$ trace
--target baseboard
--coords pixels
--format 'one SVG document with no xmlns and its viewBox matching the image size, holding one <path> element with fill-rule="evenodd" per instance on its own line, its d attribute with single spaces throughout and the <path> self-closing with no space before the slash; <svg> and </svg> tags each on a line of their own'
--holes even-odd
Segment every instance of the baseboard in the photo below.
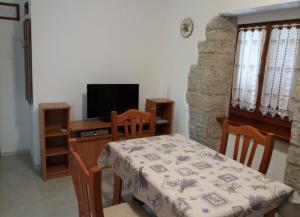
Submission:
<svg viewBox="0 0 300 217">
<path fill-rule="evenodd" d="M 41 165 L 39 164 L 33 164 L 34 170 L 38 171 L 41 170 Z"/>
<path fill-rule="evenodd" d="M 36 171 L 41 169 L 41 165 L 40 164 L 36 164 L 34 160 L 34 155 L 33 157 L 32 152 L 29 152 L 31 161 L 31 164 L 34 170 L 36 170 Z"/>
<path fill-rule="evenodd" d="M 2 157 L 6 157 L 19 155 L 23 155 L 30 154 L 30 150 L 19 150 L 21 151 L 6 152 L 1 152 L 0 156 Z"/>
</svg>

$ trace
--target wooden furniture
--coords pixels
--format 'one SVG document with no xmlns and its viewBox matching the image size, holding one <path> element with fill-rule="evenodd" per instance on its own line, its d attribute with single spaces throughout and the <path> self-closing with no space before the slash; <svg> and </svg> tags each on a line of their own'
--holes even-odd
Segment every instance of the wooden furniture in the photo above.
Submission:
<svg viewBox="0 0 300 217">
<path fill-rule="evenodd" d="M 97 166 L 89 169 L 84 163 L 80 156 L 77 152 L 77 146 L 76 139 L 70 140 L 71 166 L 71 172 L 73 183 L 75 190 L 77 198 L 79 211 L 79 217 L 115 217 L 119 216 L 126 217 L 146 217 L 148 216 L 145 212 L 141 206 L 130 204 L 125 203 L 115 206 L 110 207 L 103 209 L 102 202 L 102 191 L 101 187 L 102 177 L 102 169 L 104 169 Z"/>
<path fill-rule="evenodd" d="M 150 99 L 146 99 L 146 111 L 150 111 L 152 107 L 155 111 L 156 134 L 157 135 L 172 134 L 173 121 L 174 101 L 170 100 L 171 99 L 159 98 L 154 98 Z"/>
<path fill-rule="evenodd" d="M 142 112 L 135 109 L 131 109 L 119 115 L 118 115 L 116 111 L 111 111 L 112 138 L 114 142 L 120 140 L 119 129 L 121 125 L 124 129 L 124 133 L 121 138 L 124 139 L 131 139 L 143 137 L 148 136 L 155 136 L 155 125 L 154 121 L 155 117 L 154 110 L 149 108 L 150 112 Z M 119 177 L 115 175 L 114 178 L 114 185 L 113 204 L 119 204 L 121 201 L 122 181 Z M 144 127 L 145 123 L 149 125 L 149 129 L 145 133 Z M 136 129 L 138 125 L 138 130 Z"/>
<path fill-rule="evenodd" d="M 226 150 L 228 141 L 228 134 L 232 134 L 236 135 L 234 150 L 233 157 L 234 160 L 237 160 L 239 149 L 241 136 L 243 136 L 242 151 L 241 149 L 240 163 L 245 164 L 245 162 L 249 147 L 251 140 L 253 140 L 253 143 L 247 164 L 248 167 L 251 167 L 256 150 L 258 144 L 264 145 L 264 150 L 263 154 L 258 171 L 266 175 L 271 158 L 273 150 L 274 140 L 274 136 L 268 133 L 265 135 L 260 132 L 254 127 L 245 125 L 239 126 L 230 125 L 228 120 L 224 119 L 223 122 L 222 136 L 221 140 L 221 144 L 219 152 L 225 155 Z"/>
<path fill-rule="evenodd" d="M 284 129 L 275 125 L 268 124 L 263 122 L 254 121 L 250 119 L 242 117 L 243 116 L 236 116 L 230 115 L 230 117 L 218 117 L 216 118 L 219 123 L 223 124 L 223 120 L 226 119 L 228 119 L 232 125 L 237 125 L 235 126 L 244 125 L 250 125 L 260 130 L 261 132 L 266 133 L 268 132 L 274 134 L 277 140 L 278 139 L 282 140 L 289 143 L 290 141 L 291 135 L 291 131 L 288 129 Z"/>
<path fill-rule="evenodd" d="M 89 168 L 94 166 L 97 165 L 97 161 L 98 157 L 108 142 L 112 141 L 111 130 L 111 123 L 109 122 L 105 122 L 98 120 L 94 120 L 90 121 L 75 121 L 70 123 L 70 127 L 71 137 L 76 138 L 77 138 L 77 150 L 83 160 L 87 166 Z M 103 135 L 99 135 L 87 137 L 80 137 L 80 133 L 82 132 L 89 131 L 95 131 L 97 130 L 108 130 L 108 133 L 107 133 Z"/>
<path fill-rule="evenodd" d="M 68 175 L 69 173 L 69 153 L 68 148 L 69 130 L 70 108 L 69 104 L 63 103 L 44 103 L 39 105 L 40 136 L 41 165 L 43 179 L 46 180 L 52 178 Z"/>
<path fill-rule="evenodd" d="M 87 167 L 91 167 L 96 165 L 99 154 L 100 154 L 105 146 L 108 142 L 112 141 L 112 126 L 111 122 L 105 122 L 98 120 L 91 120 L 89 121 L 75 121 L 70 123 L 70 132 L 72 138 L 77 138 L 78 147 L 78 151 L 80 154 L 84 162 L 86 163 Z M 86 131 L 96 131 L 98 130 L 105 130 L 104 134 L 100 135 L 93 136 L 87 137 L 81 137 L 80 134 Z M 153 133 L 146 132 L 142 134 L 144 135 L 148 134 L 153 136 Z M 123 123 L 118 123 L 119 127 L 123 126 Z M 147 123 L 146 119 L 144 122 Z"/>
<path fill-rule="evenodd" d="M 150 140 L 145 139 L 127 140 L 125 144 L 120 142 L 112 142 L 108 144 L 106 149 L 101 158 L 100 163 L 104 166 L 114 166 L 116 174 L 131 184 L 130 188 L 138 199 L 149 205 L 157 216 L 183 216 L 196 217 L 208 215 L 212 217 L 229 216 L 245 216 L 249 215 L 256 216 L 266 216 L 271 217 L 274 212 L 269 210 L 281 205 L 285 206 L 289 199 L 293 198 L 294 189 L 284 184 L 267 177 L 259 172 L 245 166 L 234 160 L 230 159 L 207 147 L 178 134 L 173 135 L 167 135 L 156 139 L 155 137 Z M 195 197 L 195 192 L 201 192 L 197 200 L 189 200 L 187 205 L 182 197 L 187 198 Z M 173 201 L 173 203 L 163 203 L 164 208 L 161 209 L 160 198 L 168 198 L 168 201 Z M 128 158 L 131 161 L 125 167 L 117 162 L 128 162 Z M 180 204 L 180 209 L 174 209 L 174 200 L 177 205 Z M 188 146 L 190 151 L 188 153 L 181 146 Z M 284 197 L 279 193 L 273 193 L 274 189 L 278 192 L 284 192 Z M 183 167 L 183 163 L 188 161 L 187 167 Z M 182 159 L 177 156 L 185 156 Z M 167 177 L 163 174 L 171 174 Z M 234 203 L 235 209 L 231 208 Z M 136 149 L 138 143 L 139 149 Z M 202 158 L 199 162 L 199 156 Z"/>
<path fill-rule="evenodd" d="M 124 130 L 124 134 L 122 135 L 122 139 L 131 139 L 148 136 L 154 136 L 155 134 L 155 125 L 154 120 L 155 116 L 154 111 L 155 110 L 151 109 L 150 112 L 145 112 L 139 111 L 135 109 L 131 109 L 119 115 L 118 115 L 116 111 L 112 111 L 111 114 L 112 139 L 115 141 L 120 140 L 119 127 L 121 125 L 123 126 Z M 145 130 L 145 124 L 149 125 L 148 130 Z M 138 125 L 138 130 L 137 128 Z"/>
</svg>

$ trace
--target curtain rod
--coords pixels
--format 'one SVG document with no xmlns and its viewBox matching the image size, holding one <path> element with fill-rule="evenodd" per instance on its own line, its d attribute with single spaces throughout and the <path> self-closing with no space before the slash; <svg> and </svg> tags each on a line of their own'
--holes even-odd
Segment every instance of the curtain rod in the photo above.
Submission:
<svg viewBox="0 0 300 217">
<path fill-rule="evenodd" d="M 262 28 L 266 28 L 266 26 L 256 26 L 254 27 L 240 27 L 240 29 L 251 29 Z"/>
<path fill-rule="evenodd" d="M 295 24 L 297 23 L 293 24 L 287 24 L 275 25 L 271 26 L 274 27 L 284 27 L 287 26 L 285 27 L 292 26 L 300 26 L 300 24 Z"/>
<path fill-rule="evenodd" d="M 242 27 L 238 29 L 241 30 L 249 30 L 260 29 L 264 29 L 267 27 L 265 26 L 256 26 L 254 27 Z"/>
</svg>

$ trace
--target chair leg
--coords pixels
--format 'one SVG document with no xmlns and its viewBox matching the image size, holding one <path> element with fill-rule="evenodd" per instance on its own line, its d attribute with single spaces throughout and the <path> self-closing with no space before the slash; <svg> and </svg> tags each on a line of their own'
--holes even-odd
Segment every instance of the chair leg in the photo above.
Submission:
<svg viewBox="0 0 300 217">
<path fill-rule="evenodd" d="M 114 176 L 114 184 L 113 199 L 113 205 L 116 205 L 121 203 L 121 199 L 122 187 L 122 180 L 119 176 L 115 175 Z"/>
<path fill-rule="evenodd" d="M 265 217 L 275 217 L 275 209 L 274 209 L 270 211 L 263 216 Z"/>
</svg>

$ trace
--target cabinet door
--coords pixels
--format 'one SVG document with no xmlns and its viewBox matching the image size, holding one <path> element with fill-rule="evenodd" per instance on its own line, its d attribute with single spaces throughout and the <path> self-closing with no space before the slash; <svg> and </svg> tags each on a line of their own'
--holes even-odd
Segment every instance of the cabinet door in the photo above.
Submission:
<svg viewBox="0 0 300 217">
<path fill-rule="evenodd" d="M 80 155 L 84 162 L 87 166 L 89 168 L 97 165 L 97 161 L 99 156 L 104 148 L 105 148 L 106 144 L 112 141 L 111 138 L 101 138 L 97 139 L 94 138 L 90 139 L 85 139 L 82 141 L 78 141 L 77 146 L 79 155 Z"/>
</svg>

